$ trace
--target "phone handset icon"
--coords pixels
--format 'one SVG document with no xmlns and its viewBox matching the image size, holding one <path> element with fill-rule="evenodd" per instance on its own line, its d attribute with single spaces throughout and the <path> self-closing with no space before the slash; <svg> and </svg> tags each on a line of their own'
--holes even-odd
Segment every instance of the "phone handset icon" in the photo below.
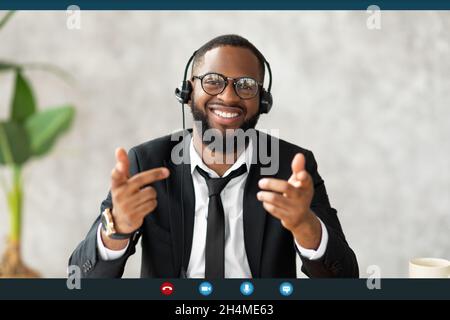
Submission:
<svg viewBox="0 0 450 320">
<path fill-rule="evenodd" d="M 163 295 L 171 295 L 174 291 L 174 287 L 172 283 L 166 282 L 161 285 L 160 290 Z"/>
</svg>

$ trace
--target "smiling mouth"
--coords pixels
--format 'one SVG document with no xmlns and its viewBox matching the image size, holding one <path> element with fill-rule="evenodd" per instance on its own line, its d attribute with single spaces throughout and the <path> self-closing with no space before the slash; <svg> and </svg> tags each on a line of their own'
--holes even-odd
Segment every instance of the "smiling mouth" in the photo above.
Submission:
<svg viewBox="0 0 450 320">
<path fill-rule="evenodd" d="M 237 118 L 240 114 L 236 112 L 224 112 L 217 109 L 213 109 L 212 112 L 218 116 L 222 118 L 226 118 L 228 119 L 233 118 Z"/>
<path fill-rule="evenodd" d="M 242 110 L 236 107 L 221 107 L 211 106 L 213 107 L 209 107 L 209 109 L 213 114 L 222 119 L 232 120 L 241 117 L 243 113 Z"/>
</svg>

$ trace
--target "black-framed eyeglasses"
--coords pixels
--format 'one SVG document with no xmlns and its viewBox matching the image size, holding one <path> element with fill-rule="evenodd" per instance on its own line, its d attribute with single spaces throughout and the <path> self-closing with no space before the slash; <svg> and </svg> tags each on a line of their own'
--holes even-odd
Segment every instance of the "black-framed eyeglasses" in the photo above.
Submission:
<svg viewBox="0 0 450 320">
<path fill-rule="evenodd" d="M 228 84 L 228 80 L 232 80 L 235 92 L 241 99 L 250 99 L 255 97 L 258 93 L 263 84 L 254 79 L 250 77 L 243 77 L 233 78 L 227 77 L 221 74 L 212 72 L 199 76 L 193 76 L 192 79 L 198 79 L 201 81 L 201 85 L 204 91 L 208 94 L 214 96 L 222 93 L 225 89 Z"/>
</svg>

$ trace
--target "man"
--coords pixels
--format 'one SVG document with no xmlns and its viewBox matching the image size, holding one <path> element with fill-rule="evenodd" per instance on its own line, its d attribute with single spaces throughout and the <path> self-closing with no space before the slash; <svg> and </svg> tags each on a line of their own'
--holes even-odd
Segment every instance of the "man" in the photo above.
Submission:
<svg viewBox="0 0 450 320">
<path fill-rule="evenodd" d="M 267 94 L 263 87 L 265 68 L 265 57 L 247 40 L 237 35 L 225 35 L 213 39 L 197 50 L 194 56 L 187 101 L 195 121 L 193 129 L 183 133 L 184 139 L 180 142 L 167 135 L 132 148 L 128 154 L 121 148 L 116 150 L 116 165 L 111 174 L 111 191 L 101 205 L 102 215 L 98 218 L 85 238 L 70 257 L 69 265 L 80 265 L 83 277 L 121 277 L 128 257 L 134 253 L 137 242 L 142 237 L 142 257 L 141 276 L 163 278 L 185 277 L 192 278 L 296 278 L 296 254 L 302 259 L 302 271 L 310 277 L 358 277 L 358 267 L 355 255 L 346 241 L 335 210 L 330 205 L 323 180 L 318 173 L 315 159 L 310 151 L 257 131 L 255 137 L 239 145 L 236 141 L 239 134 L 250 132 L 256 125 L 262 108 L 261 95 Z M 260 142 L 268 140 L 271 157 L 278 162 L 276 172 L 264 176 Z M 214 149 L 205 137 L 212 131 L 221 142 Z M 180 163 L 174 160 L 174 150 L 180 150 L 184 161 Z"/>
</svg>

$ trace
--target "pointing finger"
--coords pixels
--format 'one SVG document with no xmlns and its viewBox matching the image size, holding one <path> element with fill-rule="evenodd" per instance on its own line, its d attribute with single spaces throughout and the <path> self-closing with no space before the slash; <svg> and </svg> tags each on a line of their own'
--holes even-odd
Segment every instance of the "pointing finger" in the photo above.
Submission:
<svg viewBox="0 0 450 320">
<path fill-rule="evenodd" d="M 168 169 L 163 167 L 159 167 L 159 168 L 152 169 L 142 172 L 139 173 L 135 175 L 129 179 L 129 184 L 132 190 L 137 190 L 144 186 L 160 180 L 162 180 L 166 178 L 170 175 L 170 173 Z"/>
</svg>

